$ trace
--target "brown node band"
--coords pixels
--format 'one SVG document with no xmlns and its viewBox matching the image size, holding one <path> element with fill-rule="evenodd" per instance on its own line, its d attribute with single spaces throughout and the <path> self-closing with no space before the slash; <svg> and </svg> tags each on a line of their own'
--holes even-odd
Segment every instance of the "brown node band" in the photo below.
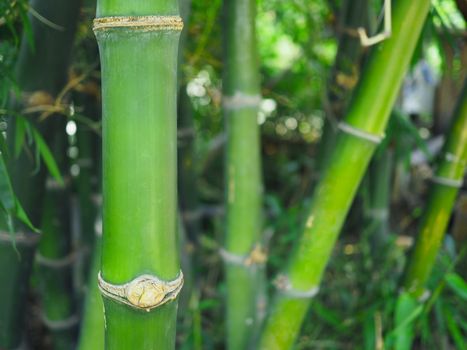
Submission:
<svg viewBox="0 0 467 350">
<path fill-rule="evenodd" d="M 183 21 L 180 16 L 112 16 L 108 17 L 103 17 L 94 19 L 93 24 L 93 30 L 95 31 L 116 28 L 125 28 L 137 30 L 154 31 L 161 31 L 166 30 L 181 31 L 183 28 Z"/>
</svg>

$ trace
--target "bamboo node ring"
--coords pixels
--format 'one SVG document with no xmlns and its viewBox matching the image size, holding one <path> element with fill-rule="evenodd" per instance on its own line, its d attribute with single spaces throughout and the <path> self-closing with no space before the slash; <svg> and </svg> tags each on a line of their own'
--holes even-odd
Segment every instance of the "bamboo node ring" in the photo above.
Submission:
<svg viewBox="0 0 467 350">
<path fill-rule="evenodd" d="M 433 176 L 432 175 L 431 180 L 433 183 L 449 187 L 458 188 L 456 189 L 462 188 L 463 184 L 463 180 L 452 179 L 440 176 Z"/>
<path fill-rule="evenodd" d="M 345 122 L 339 122 L 338 127 L 341 131 L 348 134 L 353 136 L 370 142 L 376 144 L 380 144 L 386 135 L 382 134 L 384 135 L 377 135 L 355 127 Z"/>
<path fill-rule="evenodd" d="M 445 159 L 450 162 L 454 163 L 458 163 L 462 165 L 465 165 L 467 162 L 454 154 L 449 152 L 446 152 L 445 155 Z"/>
<path fill-rule="evenodd" d="M 178 275 L 173 281 L 164 281 L 155 276 L 145 274 L 138 277 L 127 283 L 120 285 L 115 285 L 106 281 L 102 277 L 101 272 L 98 273 L 98 285 L 100 290 L 104 297 L 137 309 L 148 311 L 165 304 L 170 301 L 175 300 L 183 286 L 184 281 L 181 269 Z"/>
<path fill-rule="evenodd" d="M 38 252 L 37 252 L 35 257 L 37 264 L 42 266 L 45 267 L 53 269 L 60 269 L 68 267 L 72 265 L 77 259 L 79 255 L 77 251 L 72 251 L 67 255 L 63 257 L 57 258 L 49 258 L 42 255 Z"/>
<path fill-rule="evenodd" d="M 41 319 L 45 326 L 49 329 L 55 331 L 60 331 L 69 329 L 75 326 L 79 323 L 80 317 L 76 314 L 74 314 L 67 318 L 62 320 L 52 320 L 48 319 L 46 315 L 42 313 L 41 318 Z"/>
<path fill-rule="evenodd" d="M 181 31 L 183 28 L 183 19 L 179 16 L 110 16 L 108 17 L 95 18 L 93 21 L 93 31 L 105 30 L 115 28 L 126 28 L 135 30 L 156 31 L 170 30 L 177 31 Z"/>
<path fill-rule="evenodd" d="M 222 100 L 223 108 L 230 110 L 246 108 L 258 108 L 262 100 L 261 95 L 251 95 L 241 92 L 237 91 L 231 96 L 224 95 Z"/>
<path fill-rule="evenodd" d="M 283 274 L 279 274 L 276 278 L 273 283 L 278 291 L 282 294 L 288 297 L 296 299 L 300 299 L 313 298 L 318 294 L 319 290 L 319 286 L 315 286 L 305 291 L 298 290 L 294 289 L 291 283 L 289 277 Z"/>
<path fill-rule="evenodd" d="M 263 265 L 267 260 L 267 253 L 260 244 L 256 244 L 250 252 L 249 254 L 245 256 L 232 253 L 222 248 L 218 250 L 220 254 L 225 263 L 229 264 L 240 265 L 247 267 L 258 265 Z"/>
</svg>

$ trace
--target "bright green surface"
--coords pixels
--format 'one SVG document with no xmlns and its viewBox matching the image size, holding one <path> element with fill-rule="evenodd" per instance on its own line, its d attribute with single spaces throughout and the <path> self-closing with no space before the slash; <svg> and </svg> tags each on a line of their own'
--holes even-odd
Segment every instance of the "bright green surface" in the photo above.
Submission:
<svg viewBox="0 0 467 350">
<path fill-rule="evenodd" d="M 356 191 L 375 148 L 373 143 L 342 133 L 338 135 L 336 146 L 330 156 L 329 166 L 325 171 L 314 193 L 313 201 L 306 218 L 302 236 L 289 262 L 286 272 L 294 289 L 306 291 L 319 285 L 325 268 Z M 351 102 L 346 122 L 356 127 L 378 134 L 383 133 L 406 70 L 409 64 L 430 5 L 429 0 L 399 0 L 393 6 L 393 33 L 392 37 L 376 47 L 370 57 Z M 309 301 L 279 296 L 273 304 L 262 335 L 259 349 L 268 350 L 291 348 L 299 332 Z"/>
<path fill-rule="evenodd" d="M 143 15 L 147 16 L 154 15 L 178 15 L 178 2 L 171 0 L 133 0 L 129 1 L 115 0 L 97 0 L 97 12 L 96 17 L 119 16 L 139 16 Z"/>
<path fill-rule="evenodd" d="M 256 244 L 260 243 L 262 220 L 262 189 L 259 127 L 257 121 L 258 107 L 234 106 L 224 111 L 227 138 L 226 161 L 227 223 L 226 227 L 225 250 L 246 257 Z M 256 0 L 224 0 L 224 63 L 223 95 L 229 97 L 243 95 L 260 96 L 259 75 L 256 47 L 255 18 L 256 14 Z M 258 327 L 258 312 L 256 308 L 257 298 L 263 287 L 260 274 L 264 274 L 263 269 L 236 266 L 226 264 L 227 290 L 226 300 L 227 316 L 227 337 L 226 342 L 228 350 L 249 349 Z"/>
<path fill-rule="evenodd" d="M 176 234 L 176 65 L 178 32 L 138 32 L 123 30 L 115 30 L 97 34 L 100 47 L 103 82 L 103 193 L 104 197 L 103 220 L 103 277 L 114 283 L 126 282 L 143 273 L 149 273 L 170 281 L 179 274 Z"/>
<path fill-rule="evenodd" d="M 80 350 L 87 350 L 104 349 L 104 321 L 103 302 L 97 282 L 97 276 L 100 269 L 101 251 L 101 237 L 96 236 L 95 240 L 93 256 L 91 268 L 89 275 L 90 279 L 89 278 L 88 288 L 85 300 L 84 313 L 81 325 L 79 341 L 77 349 Z"/>
<path fill-rule="evenodd" d="M 103 217 L 102 276 L 108 282 L 119 284 L 127 282 L 143 274 L 151 274 L 168 281 L 176 278 L 180 270 L 178 253 L 177 226 L 176 124 L 177 59 L 179 32 L 171 31 L 148 31 L 117 28 L 96 32 L 100 52 L 102 75 L 103 125 Z M 176 301 L 148 312 L 133 309 L 128 306 L 105 299 L 106 339 L 106 349 L 173 349 L 175 342 Z M 104 1 L 98 1 L 98 16 L 125 15 L 154 15 L 175 14 L 177 9 L 176 1 Z"/>
</svg>

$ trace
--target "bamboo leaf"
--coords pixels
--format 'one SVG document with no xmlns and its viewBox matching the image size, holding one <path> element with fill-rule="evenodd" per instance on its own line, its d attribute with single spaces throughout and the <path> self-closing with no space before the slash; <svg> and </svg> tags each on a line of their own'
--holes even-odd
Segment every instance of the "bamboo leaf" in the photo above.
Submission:
<svg viewBox="0 0 467 350">
<path fill-rule="evenodd" d="M 39 233 L 40 232 L 38 228 L 36 228 L 30 220 L 19 201 L 16 197 L 15 205 L 16 209 L 15 214 L 15 216 L 25 224 L 33 231 L 37 233 Z"/>
<path fill-rule="evenodd" d="M 463 337 L 462 332 L 459 327 L 458 327 L 452 311 L 447 305 L 444 305 L 443 310 L 443 315 L 446 322 L 448 331 L 451 337 L 456 345 L 456 349 L 460 350 L 464 350 L 467 349 L 467 347 Z"/>
<path fill-rule="evenodd" d="M 465 300 L 467 300 L 467 283 L 463 278 L 458 275 L 454 273 L 450 273 L 446 275 L 445 279 L 447 283 L 447 284 L 451 289 L 454 292 L 460 297 Z"/>
<path fill-rule="evenodd" d="M 58 183 L 62 186 L 64 185 L 63 179 L 60 172 L 56 162 L 51 152 L 44 139 L 36 129 L 33 129 L 33 135 L 36 145 L 36 147 L 46 166 L 50 173 Z"/>
<path fill-rule="evenodd" d="M 411 349 L 414 335 L 414 327 L 413 323 L 422 312 L 423 310 L 423 306 L 418 304 L 416 300 L 406 293 L 402 293 L 397 300 L 395 316 L 395 328 L 388 334 L 387 339 L 391 340 L 395 339 L 394 350 L 407 350 Z"/>
</svg>

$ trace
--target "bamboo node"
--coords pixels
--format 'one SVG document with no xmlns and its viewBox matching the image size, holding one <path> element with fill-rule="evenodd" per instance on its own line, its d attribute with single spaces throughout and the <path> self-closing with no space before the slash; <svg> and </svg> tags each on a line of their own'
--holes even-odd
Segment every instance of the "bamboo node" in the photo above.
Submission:
<svg viewBox="0 0 467 350">
<path fill-rule="evenodd" d="M 380 144 L 384 138 L 385 137 L 384 133 L 383 135 L 377 135 L 361 129 L 353 126 L 345 122 L 339 122 L 338 127 L 341 131 L 345 133 L 353 136 L 370 142 L 376 144 Z"/>
<path fill-rule="evenodd" d="M 224 96 L 222 101 L 224 109 L 232 110 L 246 108 L 255 108 L 259 107 L 260 103 L 261 103 L 262 99 L 261 95 L 251 95 L 247 94 L 237 91 L 234 95 L 230 96 Z"/>
<path fill-rule="evenodd" d="M 165 31 L 163 30 L 180 31 L 183 29 L 183 19 L 179 16 L 111 16 L 107 17 L 95 18 L 93 22 L 93 31 L 105 30 L 115 28 L 126 28 L 135 30 L 154 31 Z"/>
<path fill-rule="evenodd" d="M 0 242 L 4 242 L 13 243 L 13 241 L 18 245 L 30 247 L 33 247 L 37 245 L 41 236 L 40 234 L 32 233 L 31 234 L 27 233 L 20 232 L 14 233 L 12 234 L 8 232 L 0 231 Z"/>
<path fill-rule="evenodd" d="M 305 291 L 298 290 L 294 289 L 290 281 L 289 277 L 284 274 L 279 274 L 276 278 L 273 283 L 278 291 L 282 294 L 290 298 L 297 299 L 301 299 L 312 298 L 318 294 L 319 290 L 319 286 L 315 286 Z"/>
<path fill-rule="evenodd" d="M 49 329 L 55 331 L 60 331 L 69 329 L 75 326 L 79 323 L 80 317 L 76 314 L 74 314 L 67 318 L 62 320 L 52 320 L 48 319 L 46 315 L 42 313 L 41 318 L 41 319 L 45 326 Z"/>
<path fill-rule="evenodd" d="M 76 261 L 79 256 L 78 252 L 74 251 L 72 251 L 67 255 L 63 257 L 57 258 L 49 258 L 42 255 L 38 252 L 37 252 L 35 257 L 36 261 L 37 264 L 42 266 L 45 267 L 53 269 L 60 269 L 65 268 L 70 266 Z"/>
<path fill-rule="evenodd" d="M 102 277 L 101 272 L 98 273 L 98 285 L 103 296 L 114 301 L 125 304 L 134 308 L 149 311 L 168 302 L 176 299 L 184 283 L 183 274 L 181 270 L 177 277 L 171 281 L 164 281 L 155 276 L 146 274 L 138 277 L 127 283 L 120 285 L 115 285 L 106 281 Z"/>
<path fill-rule="evenodd" d="M 431 180 L 433 183 L 449 187 L 457 188 L 458 189 L 462 188 L 463 184 L 463 180 L 461 178 L 460 180 L 448 178 L 440 176 L 433 176 L 432 175 Z"/>
<path fill-rule="evenodd" d="M 219 249 L 220 254 L 225 263 L 229 264 L 240 265 L 246 267 L 250 267 L 256 265 L 264 265 L 267 260 L 267 253 L 260 244 L 256 244 L 253 248 L 248 255 L 240 255 L 232 253 L 224 249 Z"/>
<path fill-rule="evenodd" d="M 462 165 L 466 165 L 467 162 L 454 154 L 449 152 L 446 152 L 445 155 L 445 159 L 450 162 L 454 163 L 458 163 Z"/>
</svg>

